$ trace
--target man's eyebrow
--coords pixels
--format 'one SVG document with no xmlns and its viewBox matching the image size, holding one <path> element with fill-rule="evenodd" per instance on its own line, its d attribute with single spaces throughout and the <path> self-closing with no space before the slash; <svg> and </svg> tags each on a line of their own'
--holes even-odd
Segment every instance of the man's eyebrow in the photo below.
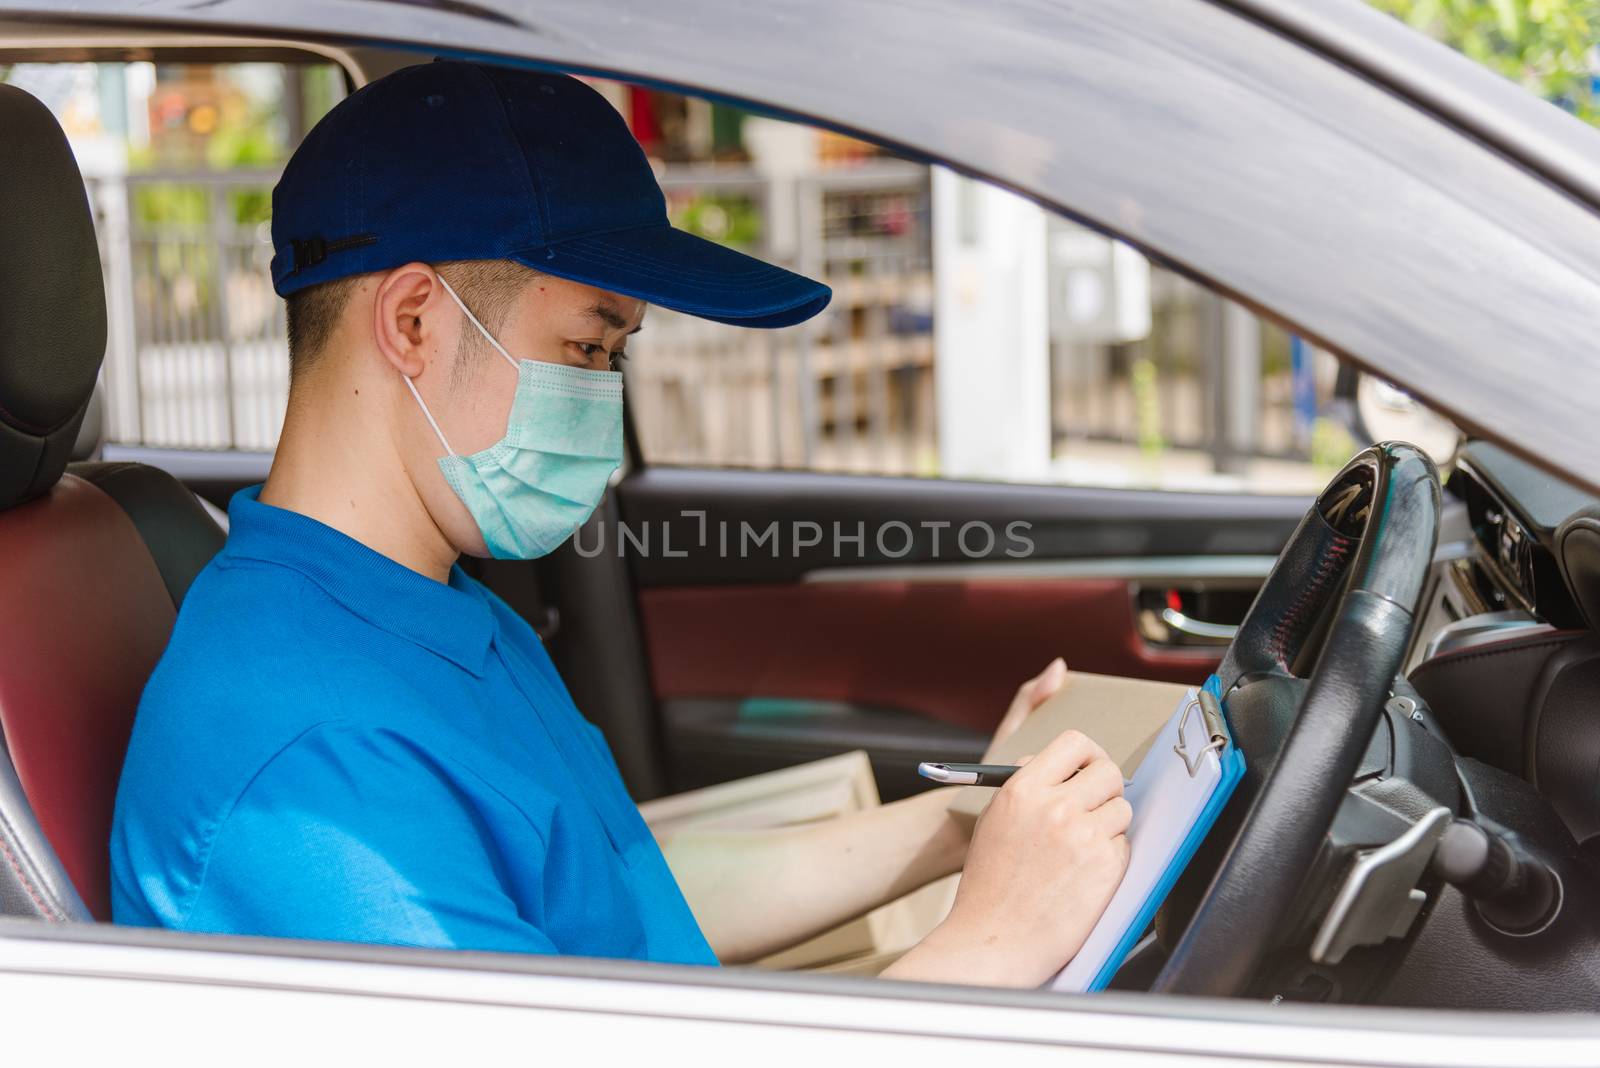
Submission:
<svg viewBox="0 0 1600 1068">
<path fill-rule="evenodd" d="M 610 306 L 604 303 L 597 303 L 585 311 L 586 316 L 598 319 L 614 329 L 620 329 L 626 325 L 627 319 Z M 642 331 L 642 323 L 629 331 L 630 335 Z"/>
</svg>

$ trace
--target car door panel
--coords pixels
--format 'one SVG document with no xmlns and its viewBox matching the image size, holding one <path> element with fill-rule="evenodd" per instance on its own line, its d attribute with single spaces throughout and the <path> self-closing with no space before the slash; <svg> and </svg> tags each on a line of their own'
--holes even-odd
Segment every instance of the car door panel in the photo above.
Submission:
<svg viewBox="0 0 1600 1068">
<path fill-rule="evenodd" d="M 1205 650 L 1159 653 L 1145 646 L 1134 629 L 1127 582 L 1109 579 L 836 582 L 643 590 L 639 598 L 657 698 L 779 696 L 913 709 L 940 722 L 982 731 L 991 728 L 1019 684 L 1059 654 L 1085 670 L 1182 682 L 1200 682 L 1216 663 L 1216 654 Z"/>
<path fill-rule="evenodd" d="M 641 616 L 662 723 L 669 778 L 675 789 L 687 789 L 861 747 L 871 756 L 881 795 L 894 798 L 916 791 L 915 765 L 924 759 L 977 760 L 1017 684 L 1058 654 L 1105 672 L 1199 682 L 1216 660 L 1208 650 L 1154 654 L 1133 633 L 1127 583 L 1115 579 L 980 581 L 875 581 L 658 589 L 640 593 Z"/>
<path fill-rule="evenodd" d="M 579 535 L 581 555 L 628 558 L 670 787 L 682 789 L 853 748 L 867 748 L 886 798 L 915 790 L 915 760 L 975 758 L 1019 685 L 1059 654 L 1078 670 L 1197 683 L 1215 666 L 1220 649 L 1154 645 L 1138 624 L 1142 590 L 1248 588 L 1260 578 L 1306 508 L 1302 498 L 1110 490 L 776 472 L 647 468 L 624 479 L 614 491 L 622 530 Z M 970 523 L 998 532 L 993 541 L 957 536 Z M 1002 533 L 1022 523 L 1028 551 Z M 876 533 L 892 526 L 900 539 L 880 541 Z"/>
</svg>

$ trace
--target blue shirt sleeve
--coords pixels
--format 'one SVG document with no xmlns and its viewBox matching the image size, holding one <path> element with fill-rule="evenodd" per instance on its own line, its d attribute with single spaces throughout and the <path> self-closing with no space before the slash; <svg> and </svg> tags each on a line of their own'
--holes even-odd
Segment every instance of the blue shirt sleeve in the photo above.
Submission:
<svg viewBox="0 0 1600 1068">
<path fill-rule="evenodd" d="M 386 729 L 324 722 L 295 738 L 256 774 L 213 836 L 185 927 L 190 930 L 251 931 L 260 935 L 432 947 L 558 953 L 540 924 L 540 900 L 530 896 L 526 871 L 544 856 L 542 830 L 526 816 L 482 813 L 479 806 L 506 802 L 489 797 L 400 734 Z M 510 843 L 496 839 L 489 830 L 520 822 L 527 828 L 527 838 Z M 508 845 L 517 850 L 516 865 L 524 874 L 514 891 L 508 883 L 504 853 Z"/>
</svg>

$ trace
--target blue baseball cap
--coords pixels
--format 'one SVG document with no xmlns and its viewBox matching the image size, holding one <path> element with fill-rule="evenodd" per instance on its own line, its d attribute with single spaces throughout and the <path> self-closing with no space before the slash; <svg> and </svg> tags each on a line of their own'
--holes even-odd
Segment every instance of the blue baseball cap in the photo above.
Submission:
<svg viewBox="0 0 1600 1068">
<path fill-rule="evenodd" d="M 292 156 L 273 192 L 271 275 L 281 297 L 317 283 L 420 261 L 509 259 L 538 270 L 703 318 L 749 327 L 782 327 L 820 313 L 832 295 L 827 285 L 670 226 L 662 193 L 643 151 L 609 101 L 591 87 L 568 75 L 442 59 L 397 70 L 350 94 L 318 122 Z"/>
</svg>

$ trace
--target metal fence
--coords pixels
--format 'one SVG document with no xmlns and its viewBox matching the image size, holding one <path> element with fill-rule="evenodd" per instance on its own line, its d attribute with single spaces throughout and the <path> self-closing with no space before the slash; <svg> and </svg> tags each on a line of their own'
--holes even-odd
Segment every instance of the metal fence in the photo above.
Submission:
<svg viewBox="0 0 1600 1068">
<path fill-rule="evenodd" d="M 642 355 L 629 368 L 628 393 L 647 456 L 665 462 L 893 473 L 932 473 L 935 443 L 928 171 L 910 164 L 884 163 L 776 182 L 749 171 L 668 173 L 661 181 L 674 215 L 705 230 L 702 205 L 756 220 L 737 247 L 827 281 L 836 292 L 827 312 L 806 324 L 776 331 L 747 331 L 653 308 L 635 350 Z"/>
<path fill-rule="evenodd" d="M 269 266 L 272 250 L 267 218 L 275 172 L 223 172 L 191 174 L 147 174 L 91 183 L 107 282 L 111 327 L 106 364 L 108 435 L 115 442 L 167 447 L 267 450 L 276 444 L 287 398 L 287 354 L 282 305 L 271 288 Z"/>
</svg>

